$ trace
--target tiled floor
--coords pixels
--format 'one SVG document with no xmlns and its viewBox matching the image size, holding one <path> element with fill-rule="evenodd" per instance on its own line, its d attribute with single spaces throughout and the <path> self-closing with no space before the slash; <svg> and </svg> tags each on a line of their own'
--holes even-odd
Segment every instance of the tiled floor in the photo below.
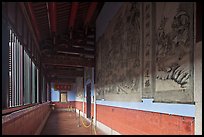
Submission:
<svg viewBox="0 0 204 137">
<path fill-rule="evenodd" d="M 79 116 L 78 114 L 74 112 L 64 111 L 60 111 L 54 110 L 56 111 L 52 111 L 47 121 L 44 128 L 41 133 L 43 135 L 95 135 L 94 129 L 90 127 L 86 128 L 85 128 L 80 119 L 80 127 L 78 126 L 79 124 Z M 104 135 L 104 133 L 98 129 L 96 129 L 96 134 L 99 135 Z M 88 121 L 86 124 L 87 125 L 89 125 Z M 83 120 L 86 122 L 85 119 Z"/>
</svg>

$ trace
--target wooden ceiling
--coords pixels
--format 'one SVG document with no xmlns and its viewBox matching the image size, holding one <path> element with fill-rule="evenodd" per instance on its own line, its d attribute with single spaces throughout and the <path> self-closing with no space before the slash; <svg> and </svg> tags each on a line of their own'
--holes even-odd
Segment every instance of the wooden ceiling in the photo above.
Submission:
<svg viewBox="0 0 204 137">
<path fill-rule="evenodd" d="M 84 67 L 95 67 L 95 23 L 98 15 L 104 4 L 103 2 L 24 2 L 26 8 L 36 35 L 37 41 L 39 42 L 41 54 L 41 61 L 47 73 L 49 78 L 53 81 L 60 80 L 64 81 L 66 79 L 74 83 L 76 77 L 82 77 L 84 72 Z"/>
</svg>

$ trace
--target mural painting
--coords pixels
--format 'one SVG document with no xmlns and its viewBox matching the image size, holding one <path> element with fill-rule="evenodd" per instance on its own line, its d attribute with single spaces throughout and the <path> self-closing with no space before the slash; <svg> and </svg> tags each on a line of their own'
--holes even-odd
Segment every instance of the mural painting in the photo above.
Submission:
<svg viewBox="0 0 204 137">
<path fill-rule="evenodd" d="M 97 41 L 96 74 L 96 87 L 97 99 L 101 99 L 115 101 L 141 101 L 142 98 L 153 98 L 154 102 L 185 103 L 194 104 L 193 73 L 194 29 L 194 2 L 149 2 L 143 3 L 133 2 L 129 2 L 124 4 L 110 21 L 104 33 Z"/>
<path fill-rule="evenodd" d="M 141 3 L 131 2 L 133 3 L 126 3 L 121 7 L 117 13 L 112 19 L 109 24 L 104 33 L 99 39 L 97 43 L 97 51 L 98 57 L 97 55 L 96 74 L 96 85 L 97 99 L 102 99 L 116 101 L 141 101 L 141 75 L 141 47 L 140 38 L 141 36 L 140 21 Z"/>
<path fill-rule="evenodd" d="M 77 77 L 76 80 L 76 88 L 77 86 L 76 91 L 76 100 L 79 101 L 83 101 L 84 92 L 83 83 L 83 77 Z"/>
<path fill-rule="evenodd" d="M 192 60 L 193 56 L 193 44 L 194 46 L 193 37 L 193 20 L 194 22 L 193 16 L 194 12 L 193 7 L 193 3 L 170 3 L 172 2 L 166 3 L 156 3 L 156 33 L 157 31 L 156 38 L 156 86 L 154 98 L 154 101 L 163 102 L 189 103 L 193 103 L 193 70 Z"/>
</svg>

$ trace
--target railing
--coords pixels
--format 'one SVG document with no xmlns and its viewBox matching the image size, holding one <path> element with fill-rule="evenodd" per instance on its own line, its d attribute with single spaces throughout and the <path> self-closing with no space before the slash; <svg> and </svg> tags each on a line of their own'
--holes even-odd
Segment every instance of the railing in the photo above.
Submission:
<svg viewBox="0 0 204 137">
<path fill-rule="evenodd" d="M 25 109 L 29 107 L 30 107 L 40 104 L 38 103 L 34 104 L 30 104 L 22 106 L 10 108 L 3 110 L 2 111 L 2 115 L 7 115 L 20 110 Z"/>
<path fill-rule="evenodd" d="M 86 128 L 87 128 L 91 127 L 90 131 L 91 129 L 91 134 L 93 134 L 92 130 L 93 131 L 94 129 L 94 134 L 97 135 L 96 129 L 96 125 L 93 124 L 93 116 L 91 119 L 91 123 L 90 121 L 89 125 L 86 125 L 84 121 L 84 117 L 83 119 L 80 112 L 81 112 L 79 109 L 78 123 L 77 127 L 81 127 L 81 123 L 82 123 L 82 125 Z M 75 109 L 75 114 L 76 112 L 76 107 Z M 76 114 L 76 118 L 77 120 L 77 116 Z M 80 122 L 80 121 L 81 121 L 82 122 Z"/>
<path fill-rule="evenodd" d="M 38 130 L 43 121 L 50 111 L 49 102 L 45 102 L 45 103 L 26 108 L 27 109 L 22 109 L 18 111 L 13 112 L 10 114 L 2 116 L 2 134 L 27 134 L 31 135 L 36 133 Z"/>
</svg>

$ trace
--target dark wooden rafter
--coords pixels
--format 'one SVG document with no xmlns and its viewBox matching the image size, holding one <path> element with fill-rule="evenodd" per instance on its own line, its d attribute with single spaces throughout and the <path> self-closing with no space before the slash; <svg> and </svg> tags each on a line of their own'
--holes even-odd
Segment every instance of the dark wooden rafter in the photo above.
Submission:
<svg viewBox="0 0 204 137">
<path fill-rule="evenodd" d="M 48 5 L 49 17 L 48 15 L 49 19 L 50 29 L 52 33 L 56 33 L 56 11 L 57 13 L 56 8 L 56 3 L 54 2 L 49 2 Z"/>
<path fill-rule="evenodd" d="M 50 37 L 50 33 L 51 35 L 50 31 L 51 31 L 50 29 L 48 17 L 49 15 L 48 8 L 48 4 L 45 3 L 47 2 L 32 2 L 33 9 L 36 19 L 39 29 L 41 36 L 41 40 L 44 40 L 45 38 Z M 39 41 L 41 42 L 43 41 Z"/>
<path fill-rule="evenodd" d="M 46 5 L 48 13 L 47 12 L 48 17 L 49 31 L 50 36 L 51 34 L 51 16 L 50 18 L 51 14 L 51 12 L 48 1 L 46 4 Z M 44 20 L 43 25 L 47 25 L 47 21 L 45 21 Z M 43 18 L 43 17 L 42 16 L 42 18 Z M 41 23 L 42 23 L 42 22 L 41 21 Z M 45 30 L 46 32 L 46 29 Z"/>
<path fill-rule="evenodd" d="M 34 14 L 33 11 L 32 3 L 30 2 L 27 3 L 27 4 L 29 12 L 29 14 L 31 18 L 31 21 L 33 22 L 31 22 L 34 28 L 38 41 L 39 43 L 41 39 L 40 38 L 40 34 L 39 29 L 37 25 L 36 19 Z"/>
<path fill-rule="evenodd" d="M 73 41 L 72 46 L 78 48 L 76 47 L 81 48 L 92 50 L 95 50 L 95 46 L 91 44 L 87 44 L 86 42 L 81 43 L 77 42 L 74 42 Z"/>
<path fill-rule="evenodd" d="M 26 4 L 22 2 L 20 2 L 18 3 L 20 8 L 22 12 L 22 16 L 23 15 L 25 20 L 22 21 L 22 22 L 24 26 L 26 21 L 28 26 L 27 30 L 28 29 L 29 29 L 35 44 L 36 48 L 36 52 L 37 52 L 36 56 L 41 55 L 41 52 L 40 51 L 38 38 L 35 36 L 37 36 L 35 30 L 35 29 L 32 24 L 32 20 L 28 17 L 30 16 L 28 11 L 26 9 Z M 23 28 L 22 33 L 22 37 L 24 37 L 28 34 L 25 34 L 24 27 L 21 28 Z M 37 61 L 39 61 L 38 58 Z"/>
<path fill-rule="evenodd" d="M 49 76 L 50 76 L 54 75 L 52 76 L 65 77 L 63 76 L 68 77 L 83 77 L 83 73 L 84 73 L 82 69 L 82 71 L 80 70 L 81 71 L 77 70 L 60 70 L 52 69 L 48 69 L 47 72 Z"/>
<path fill-rule="evenodd" d="M 48 79 L 50 82 L 59 83 L 66 83 L 73 84 L 77 81 L 76 80 L 75 78 L 58 78 L 52 77 L 54 78 L 49 77 Z"/>
<path fill-rule="evenodd" d="M 60 47 L 58 45 L 56 49 L 58 53 L 70 54 L 74 54 L 87 55 L 94 56 L 94 53 L 96 53 L 92 50 L 84 50 L 84 48 L 80 48 L 70 47 Z"/>
<path fill-rule="evenodd" d="M 95 21 L 98 14 L 100 10 L 99 10 L 103 5 L 103 3 L 95 2 L 66 2 L 62 3 L 54 2 L 39 2 L 37 3 L 32 3 L 34 14 L 42 37 L 40 43 L 42 46 L 42 50 L 43 56 L 40 57 L 42 65 L 42 67 L 44 66 L 46 72 L 48 77 L 54 76 L 55 79 L 63 79 L 63 77 L 71 78 L 72 76 L 74 77 L 83 76 L 83 72 L 76 70 L 67 70 L 61 68 L 68 67 L 79 68 L 88 67 L 94 67 L 95 63 Z M 52 69 L 45 67 L 50 65 L 51 66 L 58 66 L 52 70 Z M 55 49 L 52 52 L 51 49 Z"/>
<path fill-rule="evenodd" d="M 68 71 L 66 70 L 70 71 L 75 70 L 79 71 L 83 71 L 85 69 L 82 67 L 75 67 L 65 66 L 51 65 L 46 65 L 45 69 L 46 67 L 46 70 L 51 71 L 55 71 L 53 70 L 60 71 Z"/>
<path fill-rule="evenodd" d="M 50 32 L 52 39 L 52 44 L 54 47 L 52 49 L 56 48 L 55 47 L 54 45 L 56 44 L 56 35 L 55 37 L 57 27 L 56 26 L 56 14 L 57 16 L 56 11 L 56 3 L 54 2 L 48 2 L 47 6 L 48 8 L 48 12 L 49 10 L 48 14 L 48 18 L 49 22 L 48 20 L 49 24 Z"/>
<path fill-rule="evenodd" d="M 60 59 L 60 58 L 45 57 L 41 59 L 42 63 L 50 65 L 66 66 L 79 67 L 94 67 L 94 59 L 88 59 L 80 57 L 65 57 Z"/>
</svg>

